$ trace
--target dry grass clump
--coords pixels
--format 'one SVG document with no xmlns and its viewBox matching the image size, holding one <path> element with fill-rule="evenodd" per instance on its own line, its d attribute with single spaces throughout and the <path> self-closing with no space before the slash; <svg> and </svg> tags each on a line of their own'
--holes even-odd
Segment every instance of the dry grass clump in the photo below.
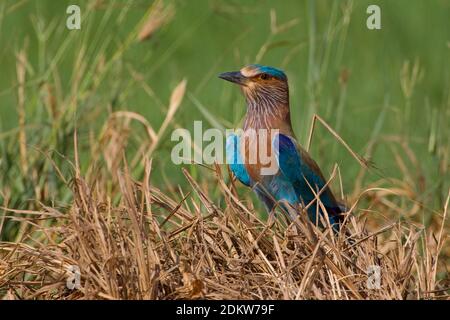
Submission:
<svg viewBox="0 0 450 320">
<path fill-rule="evenodd" d="M 281 211 L 266 221 L 261 220 L 257 212 L 237 195 L 233 181 L 227 182 L 219 165 L 212 169 L 224 203 L 220 206 L 209 199 L 208 190 L 203 190 L 184 169 L 185 175 L 191 186 L 189 193 L 181 195 L 182 200 L 176 200 L 150 184 L 151 162 L 146 160 L 143 181 L 133 181 L 126 164 L 111 177 L 105 176 L 101 170 L 84 179 L 77 167 L 71 186 L 74 199 L 69 208 L 45 207 L 36 212 L 7 209 L 13 218 L 33 226 L 27 236 L 17 243 L 5 242 L 0 244 L 0 294 L 9 299 L 194 299 L 417 299 L 448 298 L 448 282 L 438 280 L 437 272 L 442 272 L 438 257 L 446 239 L 444 224 L 448 206 L 447 199 L 440 229 L 434 232 L 406 222 L 387 223 L 379 230 L 368 230 L 364 219 L 353 214 L 348 216 L 344 230 L 352 235 L 353 241 L 348 241 L 343 233 L 334 237 L 330 229 L 320 230 L 300 216 L 295 222 L 288 224 Z M 368 289 L 368 269 L 373 265 L 381 267 L 381 288 Z M 81 277 L 80 288 L 71 290 L 66 286 L 72 266 L 79 268 Z M 107 188 L 112 178 L 117 188 Z M 379 198 L 373 203 L 382 203 Z"/>
</svg>

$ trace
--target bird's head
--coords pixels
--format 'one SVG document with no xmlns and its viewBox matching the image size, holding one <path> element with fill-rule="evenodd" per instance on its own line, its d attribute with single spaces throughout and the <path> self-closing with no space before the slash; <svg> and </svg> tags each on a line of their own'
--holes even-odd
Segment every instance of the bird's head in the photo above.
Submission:
<svg viewBox="0 0 450 320">
<path fill-rule="evenodd" d="M 283 71 L 272 67 L 254 64 L 243 67 L 240 71 L 226 72 L 219 75 L 219 78 L 238 84 L 241 88 L 247 100 L 249 106 L 256 104 L 260 106 L 265 104 L 273 106 L 280 105 L 288 105 L 288 82 L 287 77 Z"/>
</svg>

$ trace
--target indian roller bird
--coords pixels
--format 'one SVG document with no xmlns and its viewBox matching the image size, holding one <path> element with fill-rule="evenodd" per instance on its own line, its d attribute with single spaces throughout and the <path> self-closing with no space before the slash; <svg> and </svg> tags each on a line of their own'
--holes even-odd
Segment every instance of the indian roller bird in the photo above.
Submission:
<svg viewBox="0 0 450 320">
<path fill-rule="evenodd" d="M 281 70 L 271 67 L 254 64 L 246 66 L 239 71 L 221 73 L 218 77 L 239 85 L 245 97 L 247 105 L 247 110 L 241 134 L 233 133 L 227 137 L 226 146 L 226 158 L 231 170 L 239 181 L 254 190 L 270 213 L 277 205 L 285 208 L 286 203 L 295 208 L 301 207 L 305 208 L 310 219 L 315 224 L 323 227 L 324 209 L 327 213 L 330 224 L 336 232 L 339 228 L 344 208 L 338 202 L 331 191 L 319 167 L 306 151 L 297 142 L 291 125 L 288 80 L 286 74 Z M 276 169 L 265 173 L 261 170 L 267 168 L 270 161 L 262 161 L 261 155 L 267 154 L 269 159 L 274 161 Z M 261 152 L 261 148 L 266 148 L 265 153 Z"/>
</svg>

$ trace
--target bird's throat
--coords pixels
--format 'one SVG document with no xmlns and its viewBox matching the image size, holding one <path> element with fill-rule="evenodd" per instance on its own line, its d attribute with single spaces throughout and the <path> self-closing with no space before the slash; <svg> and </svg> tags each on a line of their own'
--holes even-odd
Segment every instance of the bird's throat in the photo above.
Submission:
<svg viewBox="0 0 450 320">
<path fill-rule="evenodd" d="M 289 107 L 288 105 L 279 105 L 275 107 L 248 105 L 247 112 L 244 122 L 243 130 L 245 131 L 250 129 L 257 130 L 263 129 L 270 130 L 279 130 L 281 133 L 290 135 L 292 132 L 292 130 Z"/>
</svg>

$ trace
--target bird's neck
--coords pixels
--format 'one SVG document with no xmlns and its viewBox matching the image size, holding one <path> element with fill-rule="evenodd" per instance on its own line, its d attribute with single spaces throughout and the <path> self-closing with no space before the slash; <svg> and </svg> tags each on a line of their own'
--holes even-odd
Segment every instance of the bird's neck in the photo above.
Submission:
<svg viewBox="0 0 450 320">
<path fill-rule="evenodd" d="M 289 103 L 288 99 L 281 101 L 260 100 L 254 99 L 247 99 L 247 113 L 244 122 L 244 131 L 251 129 L 257 130 L 260 129 L 278 129 L 281 133 L 291 135 L 292 133 L 292 128 L 291 124 Z"/>
</svg>

